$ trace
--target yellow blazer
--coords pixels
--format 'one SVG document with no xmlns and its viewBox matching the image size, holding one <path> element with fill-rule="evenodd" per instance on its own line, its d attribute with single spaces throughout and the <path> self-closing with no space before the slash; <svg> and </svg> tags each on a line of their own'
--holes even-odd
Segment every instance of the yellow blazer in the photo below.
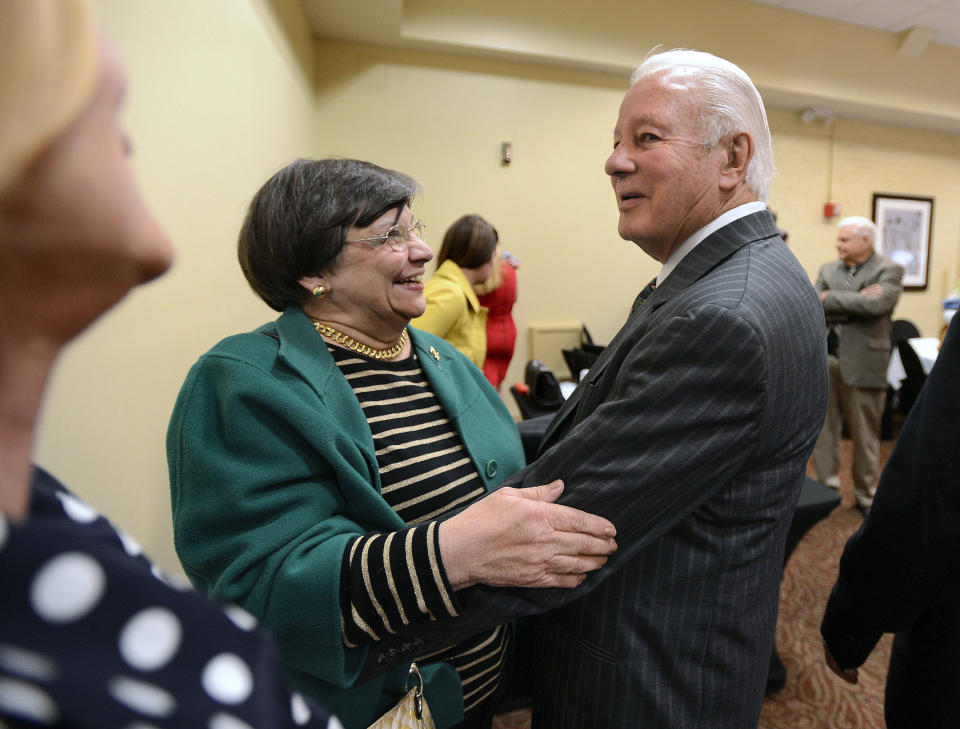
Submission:
<svg viewBox="0 0 960 729">
<path fill-rule="evenodd" d="M 488 308 L 480 305 L 476 295 L 459 265 L 448 259 L 443 262 L 425 286 L 426 309 L 424 314 L 410 322 L 413 326 L 427 331 L 443 338 L 482 369 L 486 353 L 486 321 Z"/>
</svg>

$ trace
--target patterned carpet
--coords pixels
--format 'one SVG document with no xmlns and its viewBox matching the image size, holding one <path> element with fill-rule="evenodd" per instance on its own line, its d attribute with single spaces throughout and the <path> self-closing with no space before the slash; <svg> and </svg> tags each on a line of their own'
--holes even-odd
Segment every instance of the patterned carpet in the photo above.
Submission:
<svg viewBox="0 0 960 729">
<path fill-rule="evenodd" d="M 853 687 L 831 673 L 824 663 L 819 623 L 838 570 L 839 560 L 844 543 L 863 521 L 860 512 L 855 508 L 851 476 L 851 443 L 846 439 L 843 443 L 844 466 L 841 470 L 841 494 L 844 501 L 831 515 L 817 524 L 805 535 L 792 554 L 783 577 L 776 642 L 780 656 L 787 670 L 787 685 L 779 692 L 765 699 L 758 729 L 883 729 L 883 694 L 892 637 L 885 635 L 859 673 L 859 683 Z M 886 463 L 893 441 L 882 441 L 880 445 L 880 464 Z M 812 467 L 807 472 L 813 477 Z"/>
<path fill-rule="evenodd" d="M 851 442 L 844 439 L 841 478 L 842 504 L 829 516 L 813 527 L 796 547 L 785 570 L 780 596 L 780 610 L 776 638 L 779 654 L 787 670 L 787 682 L 783 690 L 765 698 L 758 729 L 884 729 L 883 710 L 883 694 L 892 636 L 884 637 L 859 672 L 859 683 L 854 686 L 845 683 L 829 671 L 824 662 L 819 626 L 825 604 L 836 576 L 843 545 L 863 520 L 855 507 L 851 477 Z M 494 718 L 493 729 L 530 729 L 530 711 L 520 710 Z M 893 443 L 885 440 L 880 445 L 881 468 L 889 456 Z M 812 467 L 808 467 L 808 474 L 813 476 Z"/>
</svg>

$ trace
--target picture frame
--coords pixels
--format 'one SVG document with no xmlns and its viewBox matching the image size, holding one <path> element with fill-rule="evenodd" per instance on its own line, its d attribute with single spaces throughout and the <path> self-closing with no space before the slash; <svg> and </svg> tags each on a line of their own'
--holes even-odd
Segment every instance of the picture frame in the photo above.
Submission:
<svg viewBox="0 0 960 729">
<path fill-rule="evenodd" d="M 928 283 L 929 265 L 932 237 L 932 226 L 934 198 L 880 193 L 873 193 L 873 219 L 878 228 L 877 239 L 875 246 L 877 252 L 904 266 L 903 286 L 904 290 L 926 290 Z"/>
</svg>

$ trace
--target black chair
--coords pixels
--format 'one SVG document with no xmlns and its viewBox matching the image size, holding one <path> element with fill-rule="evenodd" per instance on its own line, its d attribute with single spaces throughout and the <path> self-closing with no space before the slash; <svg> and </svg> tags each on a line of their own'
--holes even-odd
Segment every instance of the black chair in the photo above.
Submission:
<svg viewBox="0 0 960 729">
<path fill-rule="evenodd" d="M 839 492 L 809 477 L 806 477 L 794 513 L 788 533 L 785 546 L 784 562 L 785 566 L 797 544 L 809 529 L 827 516 L 841 504 L 842 498 Z"/>
<path fill-rule="evenodd" d="M 894 347 L 902 340 L 919 337 L 920 333 L 918 328 L 912 321 L 904 319 L 893 320 L 891 327 L 891 343 Z"/>
<path fill-rule="evenodd" d="M 903 396 L 901 392 L 888 385 L 886 402 L 881 418 L 881 440 L 893 440 L 893 416 L 897 413 L 905 414 L 906 410 L 903 409 Z M 904 319 L 893 320 L 891 327 L 891 349 L 899 349 L 900 342 L 904 342 L 908 339 L 919 337 L 920 333 L 917 327 L 912 321 Z M 912 398 L 909 404 L 912 405 Z"/>
<path fill-rule="evenodd" d="M 580 371 L 588 370 L 594 363 L 604 348 L 593 344 L 592 346 L 596 349 L 590 350 L 582 347 L 574 349 L 562 349 L 562 354 L 571 374 L 573 381 L 579 382 Z"/>
<path fill-rule="evenodd" d="M 521 415 L 524 420 L 553 413 L 560 409 L 563 402 L 563 398 L 558 381 L 553 371 L 540 360 L 534 359 L 528 362 L 525 371 L 524 383 L 511 386 L 510 390 L 519 408 Z"/>
<path fill-rule="evenodd" d="M 840 505 L 842 498 L 838 492 L 807 476 L 789 527 L 785 545 L 784 562 L 785 567 L 792 552 L 806 532 L 815 524 L 826 517 Z M 774 645 L 770 662 L 765 693 L 769 695 L 782 689 L 786 683 L 786 670 Z"/>
<path fill-rule="evenodd" d="M 906 376 L 902 383 L 898 394 L 899 396 L 898 411 L 904 415 L 908 413 L 927 378 L 918 355 L 908 341 L 905 339 L 898 342 L 898 349 L 900 357 Z"/>
<path fill-rule="evenodd" d="M 571 374 L 573 382 L 579 382 L 579 375 L 581 371 L 590 368 L 603 351 L 604 345 L 595 345 L 592 338 L 586 327 L 582 325 L 580 337 L 581 342 L 579 347 L 572 349 L 561 349 L 562 354 Z"/>
</svg>

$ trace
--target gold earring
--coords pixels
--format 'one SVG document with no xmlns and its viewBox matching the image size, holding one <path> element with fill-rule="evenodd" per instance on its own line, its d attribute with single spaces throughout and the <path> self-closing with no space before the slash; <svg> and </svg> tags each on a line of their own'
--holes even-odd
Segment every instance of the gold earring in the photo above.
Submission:
<svg viewBox="0 0 960 729">
<path fill-rule="evenodd" d="M 318 283 L 312 290 L 313 296 L 322 299 L 328 295 L 329 291 L 324 285 Z"/>
</svg>

